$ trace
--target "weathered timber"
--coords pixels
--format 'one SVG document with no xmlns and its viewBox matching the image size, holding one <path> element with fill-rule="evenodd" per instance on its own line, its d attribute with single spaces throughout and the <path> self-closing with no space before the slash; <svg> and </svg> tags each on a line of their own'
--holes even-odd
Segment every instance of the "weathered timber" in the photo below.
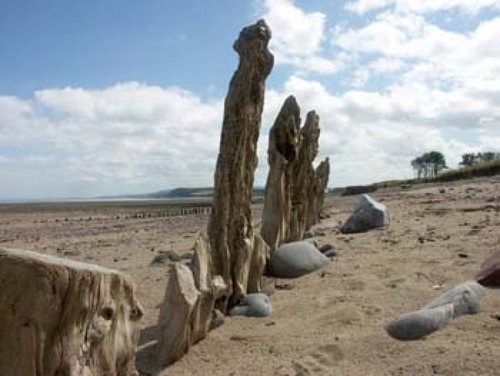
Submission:
<svg viewBox="0 0 500 376">
<path fill-rule="evenodd" d="M 160 310 L 159 325 L 161 333 L 157 347 L 160 366 L 166 366 L 176 361 L 188 351 L 191 345 L 205 338 L 209 330 L 221 324 L 221 313 L 226 313 L 231 304 L 235 304 L 248 292 L 258 292 L 270 248 L 254 231 L 252 224 L 251 206 L 254 172 L 257 165 L 257 142 L 260 128 L 264 97 L 265 81 L 273 66 L 273 57 L 267 48 L 271 32 L 263 20 L 243 29 L 233 47 L 240 57 L 239 65 L 230 83 L 225 105 L 220 147 L 215 174 L 214 195 L 207 232 L 200 234 L 195 244 L 195 249 L 190 269 L 180 263 L 172 265 L 165 297 Z"/>
<path fill-rule="evenodd" d="M 36 375 L 67 375 L 82 376 L 105 375 L 127 376 L 138 375 L 134 364 L 138 333 L 138 322 L 144 313 L 135 295 L 133 283 L 130 277 L 117 271 L 97 266 L 28 251 L 0 248 L 0 376 Z"/>
<path fill-rule="evenodd" d="M 294 163 L 293 172 L 292 201 L 292 211 L 290 221 L 289 234 L 288 241 L 297 241 L 302 239 L 304 234 L 307 229 L 307 222 L 309 206 L 309 196 L 314 193 L 312 186 L 315 179 L 315 174 L 313 162 L 318 153 L 318 142 L 320 133 L 319 124 L 319 117 L 315 111 L 309 111 L 307 115 L 305 123 L 301 131 L 302 142 L 299 153 L 298 160 Z"/>
<path fill-rule="evenodd" d="M 223 312 L 227 311 L 228 302 L 235 303 L 248 291 L 245 282 L 249 279 L 247 274 L 254 247 L 254 232 L 251 215 L 252 190 L 257 162 L 257 143 L 260 130 L 265 88 L 265 80 L 271 71 L 274 59 L 268 48 L 271 33 L 265 22 L 261 20 L 256 23 L 243 29 L 233 47 L 239 55 L 239 65 L 231 80 L 225 102 L 220 146 L 214 179 L 214 195 L 211 214 L 208 226 L 208 235 L 211 246 L 211 275 L 221 275 L 228 286 L 228 294 L 217 305 Z"/>
<path fill-rule="evenodd" d="M 324 204 L 325 192 L 327 188 L 328 184 L 330 169 L 329 158 L 324 159 L 326 160 L 321 161 L 315 171 L 314 176 L 315 178 L 311 186 L 309 198 L 308 211 L 308 215 L 306 223 L 306 228 L 309 229 L 320 221 L 320 215 Z"/>
<path fill-rule="evenodd" d="M 271 251 L 277 248 L 288 238 L 292 203 L 292 178 L 293 164 L 297 159 L 301 141 L 300 130 L 300 109 L 294 97 L 290 95 L 285 101 L 270 131 L 269 137 L 268 156 L 269 170 L 265 190 L 265 194 L 260 233 L 262 237 L 271 248 Z"/>
</svg>

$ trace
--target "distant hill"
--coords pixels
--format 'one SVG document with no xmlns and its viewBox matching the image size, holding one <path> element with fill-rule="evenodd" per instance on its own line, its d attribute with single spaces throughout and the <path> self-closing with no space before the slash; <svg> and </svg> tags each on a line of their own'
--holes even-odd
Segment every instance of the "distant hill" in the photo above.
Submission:
<svg viewBox="0 0 500 376">
<path fill-rule="evenodd" d="M 116 199 L 116 198 L 139 199 L 154 199 L 177 198 L 211 198 L 213 195 L 213 188 L 209 187 L 197 187 L 191 188 L 183 187 L 179 187 L 171 190 L 163 190 L 151 193 L 130 195 L 108 196 L 99 198 L 111 198 Z M 264 188 L 254 188 L 253 193 L 254 199 L 262 197 L 264 194 Z"/>
</svg>

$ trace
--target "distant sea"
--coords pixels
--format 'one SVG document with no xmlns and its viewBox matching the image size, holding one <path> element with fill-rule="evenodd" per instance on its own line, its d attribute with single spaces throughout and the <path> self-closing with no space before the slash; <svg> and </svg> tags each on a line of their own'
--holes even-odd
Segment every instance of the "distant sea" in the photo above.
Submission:
<svg viewBox="0 0 500 376">
<path fill-rule="evenodd" d="M 109 202 L 131 202 L 150 201 L 185 202 L 205 202 L 211 199 L 206 197 L 202 198 L 190 197 L 191 198 L 182 197 L 174 198 L 176 197 L 166 198 L 136 198 L 118 197 L 116 198 L 56 198 L 34 199 L 0 199 L 0 204 L 20 204 L 43 203 L 83 203 L 87 202 L 91 203 L 102 202 L 102 203 Z"/>
</svg>

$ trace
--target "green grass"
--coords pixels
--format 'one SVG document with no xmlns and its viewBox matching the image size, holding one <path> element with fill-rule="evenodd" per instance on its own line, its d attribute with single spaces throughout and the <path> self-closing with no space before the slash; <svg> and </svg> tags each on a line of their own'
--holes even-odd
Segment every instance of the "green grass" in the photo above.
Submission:
<svg viewBox="0 0 500 376">
<path fill-rule="evenodd" d="M 445 172 L 440 174 L 434 178 L 429 180 L 432 182 L 445 182 L 452 181 L 475 178 L 476 177 L 482 177 L 491 176 L 495 175 L 500 174 L 500 160 L 492 160 L 494 161 L 483 162 L 475 165 L 462 168 L 449 170 Z"/>
<path fill-rule="evenodd" d="M 377 189 L 399 187 L 403 185 L 413 184 L 421 184 L 437 182 L 447 182 L 467 179 L 471 179 L 477 177 L 485 177 L 500 174 L 500 160 L 492 160 L 494 161 L 483 162 L 470 166 L 457 169 L 451 169 L 439 174 L 433 178 L 392 180 L 379 182 L 368 185 L 369 186 L 375 186 Z M 345 187 L 339 187 L 334 189 L 333 194 L 337 194 L 339 195 L 345 191 Z"/>
</svg>

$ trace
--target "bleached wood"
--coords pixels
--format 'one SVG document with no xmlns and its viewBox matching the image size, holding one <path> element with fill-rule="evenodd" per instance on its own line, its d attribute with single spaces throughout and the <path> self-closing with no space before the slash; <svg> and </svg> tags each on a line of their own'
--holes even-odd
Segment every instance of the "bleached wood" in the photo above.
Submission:
<svg viewBox="0 0 500 376">
<path fill-rule="evenodd" d="M 252 223 L 251 205 L 254 174 L 257 164 L 257 142 L 259 137 L 265 90 L 265 81 L 273 66 L 274 59 L 268 48 L 271 33 L 265 22 L 261 20 L 243 29 L 233 46 L 239 57 L 239 65 L 231 80 L 224 106 L 224 114 L 219 152 L 214 179 L 214 196 L 208 228 L 208 235 L 211 245 L 211 275 L 221 275 L 229 289 L 227 299 L 220 300 L 216 306 L 225 313 L 228 306 L 238 301 L 246 293 L 245 286 L 248 280 L 249 263 L 252 258 L 254 230 Z"/>
<path fill-rule="evenodd" d="M 22 250 L 0 248 L 0 376 L 36 375 L 69 375 L 73 376 L 107 375 L 126 376 L 137 375 L 134 364 L 138 333 L 138 322 L 144 313 L 135 295 L 134 286 L 131 278 L 120 272 L 102 267 Z"/>
<path fill-rule="evenodd" d="M 192 272 L 188 267 L 180 263 L 175 263 L 171 265 L 169 272 L 169 278 L 164 300 L 160 308 L 160 314 L 158 323 L 160 336 L 157 346 L 158 359 L 161 366 L 166 366 L 171 364 L 182 357 L 189 349 L 191 345 L 192 325 L 199 302 L 200 294 L 195 285 Z"/>
<path fill-rule="evenodd" d="M 277 248 L 288 238 L 292 203 L 293 165 L 297 158 L 301 141 L 300 130 L 300 109 L 294 97 L 290 95 L 285 101 L 270 131 L 269 139 L 268 154 L 269 171 L 266 184 L 261 228 L 260 233 L 262 237 L 271 248 L 271 251 Z"/>
<path fill-rule="evenodd" d="M 319 117 L 314 110 L 307 113 L 305 124 L 301 130 L 302 143 L 300 149 L 298 159 L 294 164 L 293 173 L 292 204 L 292 210 L 290 222 L 290 231 L 288 241 L 297 241 L 302 239 L 306 230 L 308 229 L 308 225 L 310 198 L 314 193 L 313 185 L 315 181 L 315 174 L 313 162 L 318 153 L 318 142 L 320 133 L 319 124 Z"/>
</svg>

